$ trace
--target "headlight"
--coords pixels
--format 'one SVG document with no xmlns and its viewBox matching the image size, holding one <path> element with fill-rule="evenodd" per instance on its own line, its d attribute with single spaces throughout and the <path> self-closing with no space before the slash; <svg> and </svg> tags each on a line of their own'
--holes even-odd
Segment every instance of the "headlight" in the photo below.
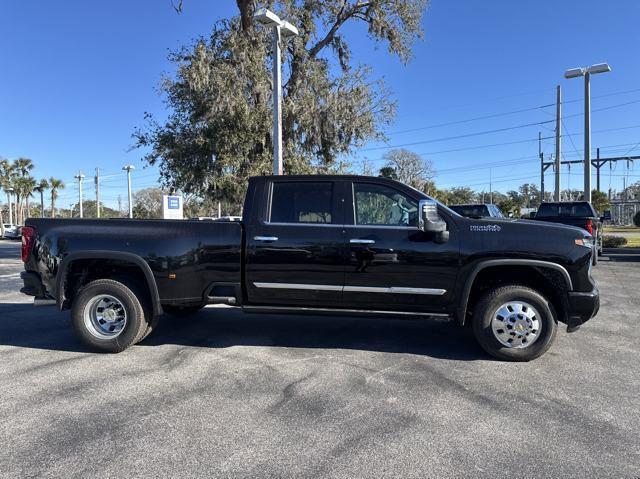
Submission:
<svg viewBox="0 0 640 479">
<path fill-rule="evenodd" d="M 576 239 L 575 242 L 576 245 L 583 246 L 591 249 L 594 245 L 594 241 L 593 237 L 585 237 L 581 239 Z"/>
</svg>

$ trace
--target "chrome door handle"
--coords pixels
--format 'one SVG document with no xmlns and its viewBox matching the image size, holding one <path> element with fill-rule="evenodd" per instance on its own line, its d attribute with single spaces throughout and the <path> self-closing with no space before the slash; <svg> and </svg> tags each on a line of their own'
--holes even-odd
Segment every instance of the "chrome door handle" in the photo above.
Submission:
<svg viewBox="0 0 640 479">
<path fill-rule="evenodd" d="M 253 239 L 256 241 L 269 242 L 273 242 L 278 240 L 278 237 L 272 236 L 255 236 Z"/>
<path fill-rule="evenodd" d="M 350 243 L 353 244 L 375 244 L 375 240 L 367 239 L 350 239 Z"/>
</svg>

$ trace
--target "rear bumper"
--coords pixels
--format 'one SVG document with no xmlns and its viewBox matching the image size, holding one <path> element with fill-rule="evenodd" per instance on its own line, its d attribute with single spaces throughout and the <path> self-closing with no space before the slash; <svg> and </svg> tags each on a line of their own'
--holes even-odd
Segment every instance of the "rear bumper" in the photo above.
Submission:
<svg viewBox="0 0 640 479">
<path fill-rule="evenodd" d="M 24 294 L 38 298 L 45 298 L 46 294 L 39 275 L 32 271 L 21 271 L 20 276 L 24 285 L 20 291 Z"/>
<path fill-rule="evenodd" d="M 571 327 L 579 326 L 595 316 L 598 312 L 600 307 L 599 290 L 595 287 L 591 292 L 568 292 L 568 305 L 567 324 Z"/>
</svg>

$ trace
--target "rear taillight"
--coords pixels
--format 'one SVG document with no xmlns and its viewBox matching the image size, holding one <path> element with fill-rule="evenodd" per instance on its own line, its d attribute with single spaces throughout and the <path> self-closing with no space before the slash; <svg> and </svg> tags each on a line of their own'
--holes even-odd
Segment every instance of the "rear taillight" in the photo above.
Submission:
<svg viewBox="0 0 640 479">
<path fill-rule="evenodd" d="M 593 234 L 593 222 L 591 219 L 587 219 L 586 225 L 585 228 L 590 234 Z"/>
<path fill-rule="evenodd" d="M 22 238 L 21 258 L 23 262 L 27 262 L 29 259 L 32 247 L 35 234 L 35 230 L 33 227 L 25 226 L 21 228 Z"/>
</svg>

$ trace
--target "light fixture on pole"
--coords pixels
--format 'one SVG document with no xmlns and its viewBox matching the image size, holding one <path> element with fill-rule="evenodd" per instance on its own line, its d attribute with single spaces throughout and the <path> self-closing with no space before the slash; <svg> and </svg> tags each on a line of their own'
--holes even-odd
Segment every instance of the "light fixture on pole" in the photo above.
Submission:
<svg viewBox="0 0 640 479">
<path fill-rule="evenodd" d="M 565 72 L 564 76 L 568 79 L 579 77 L 585 77 L 584 96 L 584 164 L 584 200 L 591 202 L 591 131 L 590 108 L 590 76 L 594 74 L 610 72 L 612 68 L 606 63 L 601 63 L 587 67 L 583 67 L 570 69 Z"/>
<path fill-rule="evenodd" d="M 121 168 L 127 172 L 128 194 L 129 212 L 128 216 L 129 218 L 133 218 L 132 198 L 131 177 L 131 171 L 135 169 L 136 168 L 132 165 L 126 165 Z"/>
<path fill-rule="evenodd" d="M 78 180 L 79 184 L 79 217 L 83 219 L 83 195 L 82 186 L 83 180 L 85 176 L 80 170 L 78 174 L 74 178 Z"/>
<path fill-rule="evenodd" d="M 285 38 L 298 35 L 298 29 L 288 22 L 282 20 L 274 13 L 264 8 L 260 8 L 254 15 L 253 19 L 266 27 L 271 27 L 273 32 L 272 47 L 273 62 L 272 60 L 273 78 L 273 151 L 274 158 L 273 171 L 274 175 L 282 175 L 283 171 L 282 146 L 282 89 L 281 66 L 281 55 L 280 40 L 281 36 Z"/>
</svg>

